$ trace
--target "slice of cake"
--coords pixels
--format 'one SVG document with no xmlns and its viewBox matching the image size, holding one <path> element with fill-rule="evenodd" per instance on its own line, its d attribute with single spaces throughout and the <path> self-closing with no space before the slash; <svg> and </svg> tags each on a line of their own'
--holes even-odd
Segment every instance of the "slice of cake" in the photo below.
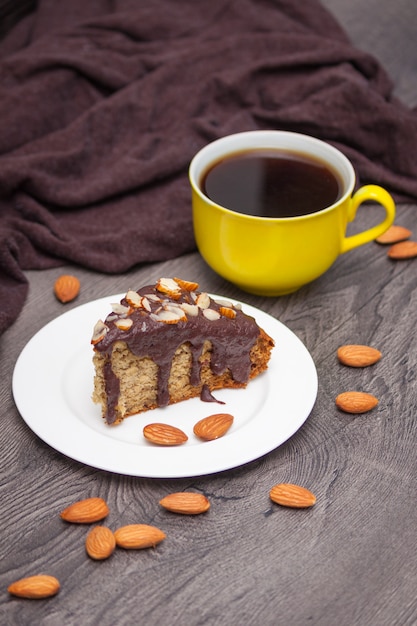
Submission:
<svg viewBox="0 0 417 626">
<path fill-rule="evenodd" d="M 274 342 L 256 323 L 253 318 L 243 313 L 239 306 L 226 302 L 213 300 L 207 293 L 197 291 L 199 284 L 175 278 L 161 278 L 155 285 L 143 287 L 137 291 L 129 290 L 121 302 L 112 305 L 112 311 L 104 321 L 97 322 L 91 342 L 94 347 L 93 359 L 95 370 L 93 401 L 101 404 L 103 417 L 109 425 L 120 423 L 127 416 L 199 396 L 203 398 L 216 389 L 245 387 L 249 380 L 266 370 Z"/>
</svg>

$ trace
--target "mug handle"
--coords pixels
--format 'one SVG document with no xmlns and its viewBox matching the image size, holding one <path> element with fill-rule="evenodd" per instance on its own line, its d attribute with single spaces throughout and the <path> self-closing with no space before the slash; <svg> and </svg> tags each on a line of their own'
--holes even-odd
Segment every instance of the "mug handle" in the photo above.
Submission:
<svg viewBox="0 0 417 626">
<path fill-rule="evenodd" d="M 352 197 L 349 212 L 349 221 L 353 221 L 355 217 L 358 208 L 363 202 L 371 200 L 381 204 L 385 209 L 386 214 L 384 220 L 371 228 L 357 234 L 348 237 L 344 237 L 341 248 L 341 253 L 344 253 L 352 249 L 372 241 L 385 232 L 391 226 L 394 221 L 396 212 L 394 200 L 388 192 L 380 186 L 374 185 L 367 185 L 358 189 Z"/>
</svg>

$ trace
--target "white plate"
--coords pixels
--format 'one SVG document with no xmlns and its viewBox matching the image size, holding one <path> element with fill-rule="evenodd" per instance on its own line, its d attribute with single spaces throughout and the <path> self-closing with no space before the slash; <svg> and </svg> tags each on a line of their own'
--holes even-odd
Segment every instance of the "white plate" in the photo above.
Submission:
<svg viewBox="0 0 417 626">
<path fill-rule="evenodd" d="M 108 427 L 101 418 L 100 407 L 91 401 L 94 374 L 90 341 L 95 321 L 108 315 L 110 303 L 120 301 L 124 293 L 84 304 L 60 316 L 46 325 L 27 344 L 18 358 L 13 375 L 13 392 L 16 405 L 27 425 L 45 442 L 68 457 L 96 468 L 126 475 L 159 478 L 175 478 L 210 474 L 236 467 L 263 456 L 283 443 L 299 429 L 310 413 L 317 395 L 317 372 L 311 356 L 300 340 L 284 325 L 266 313 L 243 303 L 243 311 L 252 316 L 276 342 L 267 371 L 249 383 L 246 389 L 216 391 L 215 399 L 225 401 L 224 405 L 203 402 L 198 398 L 127 418 L 118 426 Z M 216 412 L 228 412 L 235 416 L 234 423 L 226 435 L 216 441 L 202 442 L 193 435 L 193 425 L 201 418 Z M 190 436 L 186 443 L 177 447 L 158 447 L 144 440 L 142 429 L 149 422 L 162 422 L 178 426 Z"/>
</svg>

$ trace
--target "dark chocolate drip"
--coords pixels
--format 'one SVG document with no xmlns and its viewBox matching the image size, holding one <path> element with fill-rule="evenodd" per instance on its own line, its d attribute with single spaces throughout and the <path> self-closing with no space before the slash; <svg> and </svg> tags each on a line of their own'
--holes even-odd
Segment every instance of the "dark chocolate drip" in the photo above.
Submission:
<svg viewBox="0 0 417 626">
<path fill-rule="evenodd" d="M 254 320 L 238 309 L 233 309 L 236 314 L 233 320 L 222 315 L 217 319 L 208 319 L 199 307 L 196 315 L 186 315 L 187 319 L 171 324 L 163 323 L 158 317 L 159 310 L 167 305 L 177 307 L 185 304 L 194 306 L 196 295 L 183 289 L 178 299 L 173 299 L 157 291 L 156 286 L 147 286 L 140 289 L 137 293 L 142 296 L 155 295 L 160 301 L 147 297 L 147 302 L 150 306 L 150 311 L 140 308 L 134 308 L 128 314 L 112 313 L 105 320 L 108 331 L 103 339 L 95 345 L 95 350 L 110 355 L 116 341 L 125 342 L 133 354 L 141 358 L 148 357 L 158 365 L 158 406 L 166 406 L 169 402 L 168 383 L 173 356 L 180 345 L 187 343 L 190 347 L 192 356 L 190 382 L 194 386 L 199 386 L 201 364 L 199 360 L 205 339 L 210 341 L 212 346 L 210 366 L 214 374 L 219 375 L 229 370 L 234 380 L 239 383 L 247 383 L 251 368 L 250 351 L 259 334 L 259 328 Z M 114 423 L 119 391 L 118 382 L 109 365 L 104 372 L 109 403 L 107 422 Z M 129 330 L 120 330 L 114 322 L 126 316 L 134 322 Z M 209 308 L 218 313 L 223 305 L 210 299 Z M 127 300 L 123 299 L 121 304 L 126 306 Z"/>
<path fill-rule="evenodd" d="M 110 358 L 108 358 L 104 365 L 104 373 L 105 389 L 108 400 L 107 405 L 107 412 L 105 416 L 105 419 L 108 424 L 112 424 L 115 420 L 116 416 L 116 409 L 119 397 L 120 389 L 120 382 L 113 372 Z"/>
<path fill-rule="evenodd" d="M 225 402 L 219 400 L 214 397 L 209 388 L 206 384 L 203 384 L 200 396 L 201 401 L 206 402 L 212 402 L 220 404 L 225 404 Z"/>
</svg>

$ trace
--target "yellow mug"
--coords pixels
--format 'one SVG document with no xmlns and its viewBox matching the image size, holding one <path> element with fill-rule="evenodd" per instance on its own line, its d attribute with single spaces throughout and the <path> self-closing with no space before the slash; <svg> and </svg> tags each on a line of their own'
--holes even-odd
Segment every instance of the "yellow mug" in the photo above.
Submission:
<svg viewBox="0 0 417 626">
<path fill-rule="evenodd" d="M 192 159 L 189 170 L 189 178 L 192 190 L 193 223 L 196 243 L 201 254 L 210 267 L 223 277 L 249 293 L 266 296 L 277 296 L 290 293 L 321 276 L 332 265 L 339 255 L 375 239 L 389 228 L 395 217 L 395 204 L 389 193 L 377 185 L 363 186 L 354 193 L 356 179 L 353 166 L 341 152 L 329 144 L 310 136 L 292 132 L 267 130 L 263 131 L 249 131 L 223 137 L 205 146 Z M 276 150 L 296 155 L 300 154 L 324 164 L 336 173 L 341 183 L 340 197 L 331 205 L 311 213 L 294 217 L 263 217 L 245 214 L 218 204 L 207 196 L 203 189 L 203 178 L 213 165 L 233 155 L 254 150 Z M 347 224 L 355 219 L 357 208 L 365 201 L 375 201 L 385 208 L 385 217 L 380 223 L 358 234 L 346 236 Z"/>
</svg>

